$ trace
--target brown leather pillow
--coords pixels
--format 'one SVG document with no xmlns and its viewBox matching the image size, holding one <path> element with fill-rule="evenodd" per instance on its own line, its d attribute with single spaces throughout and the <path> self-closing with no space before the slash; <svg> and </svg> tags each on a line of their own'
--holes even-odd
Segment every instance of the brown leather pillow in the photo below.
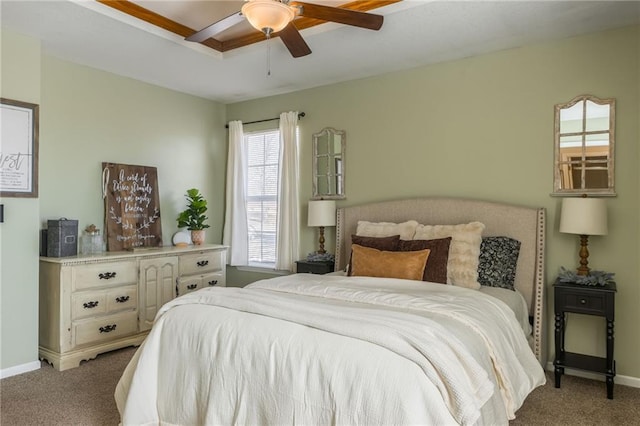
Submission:
<svg viewBox="0 0 640 426">
<path fill-rule="evenodd" d="M 377 237 L 361 236 L 353 234 L 351 237 L 352 244 L 356 244 L 365 247 L 374 248 L 379 250 L 390 251 L 398 251 L 398 244 L 400 240 L 400 235 L 397 235 L 385 237 Z M 350 257 L 348 268 L 348 275 L 351 276 L 351 268 L 352 262 Z"/>
<path fill-rule="evenodd" d="M 446 238 L 426 240 L 400 240 L 398 246 L 398 251 L 413 251 L 429 249 L 430 251 L 423 277 L 423 281 L 446 284 L 447 282 L 447 267 L 451 237 Z"/>
<path fill-rule="evenodd" d="M 421 280 L 423 276 L 430 251 L 428 249 L 416 251 L 408 251 L 404 252 L 396 251 L 383 251 L 354 244 L 352 247 L 352 266 L 350 270 L 353 276 L 362 276 L 375 277 L 396 278 L 414 280 Z"/>
</svg>

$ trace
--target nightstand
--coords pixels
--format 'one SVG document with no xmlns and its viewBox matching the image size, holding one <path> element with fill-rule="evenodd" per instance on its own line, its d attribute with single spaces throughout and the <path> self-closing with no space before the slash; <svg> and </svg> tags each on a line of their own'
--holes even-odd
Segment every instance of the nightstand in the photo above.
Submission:
<svg viewBox="0 0 640 426">
<path fill-rule="evenodd" d="M 334 271 L 334 262 L 328 261 L 315 261 L 302 260 L 296 261 L 297 267 L 297 273 L 302 273 L 325 274 Z"/>
<path fill-rule="evenodd" d="M 556 353 L 554 363 L 555 387 L 559 389 L 561 379 L 565 367 L 598 373 L 606 376 L 607 394 L 607 399 L 613 399 L 613 389 L 615 373 L 614 348 L 614 328 L 616 283 L 610 283 L 604 286 L 588 286 L 571 283 L 563 283 L 557 280 L 554 285 L 555 309 L 555 349 Z M 569 352 L 565 351 L 564 345 L 565 341 L 565 326 L 567 313 L 575 313 L 600 316 L 606 319 L 606 358 Z"/>
</svg>

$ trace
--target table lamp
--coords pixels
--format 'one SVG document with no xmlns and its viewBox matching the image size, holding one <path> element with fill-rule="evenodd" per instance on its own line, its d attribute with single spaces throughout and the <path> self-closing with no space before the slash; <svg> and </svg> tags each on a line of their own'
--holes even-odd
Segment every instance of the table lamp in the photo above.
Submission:
<svg viewBox="0 0 640 426">
<path fill-rule="evenodd" d="M 325 254 L 324 244 L 325 240 L 324 235 L 324 228 L 327 226 L 336 226 L 336 205 L 335 200 L 310 200 L 308 206 L 308 226 L 313 227 L 319 227 L 319 248 L 317 251 L 318 254 Z"/>
<path fill-rule="evenodd" d="M 559 232 L 568 233 L 580 235 L 581 246 L 579 251 L 580 261 L 580 266 L 577 270 L 577 274 L 585 276 L 589 274 L 588 261 L 589 252 L 587 247 L 589 235 L 606 235 L 608 231 L 607 224 L 607 216 L 605 200 L 600 198 L 564 198 L 562 202 Z"/>
</svg>

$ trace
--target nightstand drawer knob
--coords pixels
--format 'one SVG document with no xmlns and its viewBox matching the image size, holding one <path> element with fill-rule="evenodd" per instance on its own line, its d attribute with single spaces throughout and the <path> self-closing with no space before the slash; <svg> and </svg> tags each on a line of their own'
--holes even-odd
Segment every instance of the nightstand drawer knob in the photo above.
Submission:
<svg viewBox="0 0 640 426">
<path fill-rule="evenodd" d="M 580 303 L 584 305 L 585 304 L 587 303 L 587 300 L 585 299 L 580 299 Z"/>
</svg>

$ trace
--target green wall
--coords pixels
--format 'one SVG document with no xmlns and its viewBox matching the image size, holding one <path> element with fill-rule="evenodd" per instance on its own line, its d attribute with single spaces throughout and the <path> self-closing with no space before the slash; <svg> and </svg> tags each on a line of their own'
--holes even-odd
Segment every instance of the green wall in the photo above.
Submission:
<svg viewBox="0 0 640 426">
<path fill-rule="evenodd" d="M 591 268 L 616 272 L 618 283 L 616 339 L 617 374 L 640 378 L 640 309 L 640 227 L 637 215 L 640 208 L 639 140 L 640 102 L 640 28 L 634 27 L 487 55 L 226 106 L 42 55 L 39 42 L 2 32 L 2 96 L 40 104 L 40 199 L 4 199 L 6 223 L 0 226 L 2 270 L 0 288 L 2 311 L 1 370 L 37 360 L 37 233 L 45 220 L 64 216 L 78 219 L 82 228 L 91 222 L 101 225 L 100 162 L 109 161 L 158 167 L 164 240 L 168 244 L 175 229 L 175 214 L 184 207 L 182 195 L 188 187 L 199 187 L 211 203 L 211 222 L 207 242 L 220 242 L 223 224 L 226 147 L 225 121 L 264 119 L 292 109 L 307 112 L 301 123 L 301 184 L 302 217 L 306 217 L 306 202 L 311 196 L 311 134 L 327 126 L 347 130 L 346 173 L 346 199 L 338 205 L 353 205 L 371 201 L 424 196 L 450 196 L 480 198 L 547 208 L 547 291 L 560 266 L 574 267 L 577 263 L 578 237 L 557 233 L 560 199 L 549 196 L 553 181 L 553 105 L 585 93 L 617 99 L 616 198 L 609 198 L 610 235 L 590 238 Z M 575 317 L 567 330 L 568 349 L 603 355 L 605 328 L 598 318 Z M 302 226 L 300 256 L 315 249 L 317 239 L 316 230 Z M 242 285 L 267 275 L 228 269 L 230 285 Z M 552 319 L 552 294 L 548 291 L 548 318 Z M 331 247 L 336 239 L 329 231 L 326 246 Z"/>
<path fill-rule="evenodd" d="M 632 27 L 496 53 L 278 96 L 228 105 L 227 118 L 247 121 L 273 116 L 285 110 L 305 111 L 306 115 L 301 122 L 302 156 L 302 201 L 311 197 L 311 135 L 326 126 L 346 130 L 346 199 L 337 205 L 354 205 L 372 201 L 425 196 L 471 197 L 547 208 L 547 246 L 546 255 L 548 338 L 552 337 L 552 283 L 561 265 L 572 268 L 578 265 L 578 236 L 558 233 L 560 198 L 550 197 L 553 186 L 553 106 L 581 94 L 617 98 L 616 149 L 616 197 L 607 199 L 609 214 L 609 235 L 590 239 L 591 268 L 615 272 L 618 283 L 616 322 L 616 357 L 618 374 L 640 378 L 640 274 L 637 266 L 640 255 L 639 221 L 640 191 L 638 168 L 640 161 L 638 119 L 640 111 L 639 27 Z M 567 349 L 603 356 L 605 348 L 605 327 L 601 318 L 576 316 L 568 323 Z M 304 227 L 301 241 L 307 252 L 313 250 L 316 237 L 314 230 Z M 550 338 L 548 347 L 552 358 L 554 346 Z"/>
<path fill-rule="evenodd" d="M 80 231 L 92 223 L 103 229 L 103 202 L 101 194 L 101 162 L 106 161 L 157 167 L 161 206 L 163 240 L 165 245 L 171 244 L 171 237 L 177 229 L 175 218 L 186 205 L 184 194 L 188 188 L 198 187 L 210 202 L 209 216 L 211 227 L 207 231 L 207 242 L 220 244 L 222 237 L 226 157 L 225 105 L 184 94 L 43 55 L 38 42 L 2 30 L 2 96 L 40 104 L 40 130 L 39 199 L 3 199 L 6 223 L 0 225 L 2 272 L 1 292 L 2 300 L 1 370 L 8 371 L 38 362 L 38 245 L 39 231 L 49 219 L 64 217 L 78 219 Z"/>
<path fill-rule="evenodd" d="M 37 360 L 38 330 L 38 214 L 40 203 L 39 198 L 12 198 L 2 197 L 0 201 L 4 206 L 4 222 L 0 226 L 0 370 L 19 365 L 20 372 L 40 368 Z M 0 86 L 1 97 L 36 104 L 40 104 L 40 79 L 41 57 L 40 43 L 33 39 L 14 34 L 2 32 L 0 48 L 1 72 Z"/>
<path fill-rule="evenodd" d="M 177 229 L 176 216 L 186 205 L 184 194 L 188 188 L 197 187 L 210 202 L 209 216 L 212 227 L 207 230 L 207 241 L 219 243 L 222 238 L 222 223 L 224 211 L 224 186 L 226 159 L 225 109 L 224 105 L 60 60 L 44 56 L 43 61 L 42 89 L 41 192 L 40 218 L 44 221 L 64 217 L 78 219 L 80 230 L 92 223 L 103 229 L 104 206 L 101 191 L 101 163 L 104 161 L 157 167 L 160 194 L 163 243 L 168 246 Z"/>
</svg>

